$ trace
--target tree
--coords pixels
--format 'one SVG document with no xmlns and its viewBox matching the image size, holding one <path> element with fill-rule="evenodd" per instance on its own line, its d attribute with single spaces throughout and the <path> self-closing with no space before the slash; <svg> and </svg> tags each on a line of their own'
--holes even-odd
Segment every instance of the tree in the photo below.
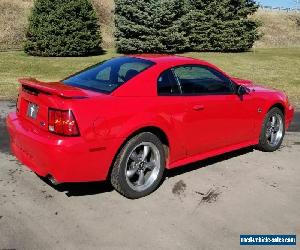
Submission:
<svg viewBox="0 0 300 250">
<path fill-rule="evenodd" d="M 101 51 L 101 44 L 102 40 L 99 32 L 100 28 L 97 22 L 97 17 L 90 0 L 36 0 L 29 20 L 29 26 L 26 35 L 27 39 L 25 43 L 25 52 L 32 55 L 41 56 L 82 56 L 96 53 Z"/>
<path fill-rule="evenodd" d="M 185 30 L 189 39 L 191 50 L 200 51 L 245 51 L 252 47 L 255 41 L 259 39 L 258 29 L 259 23 L 247 17 L 257 11 L 258 7 L 254 0 L 213 0 L 209 1 L 203 0 L 190 0 L 190 7 L 191 11 L 187 14 L 182 22 L 182 26 Z"/>
<path fill-rule="evenodd" d="M 185 32 L 180 28 L 181 24 L 180 20 L 186 13 L 186 0 L 181 0 L 116 0 L 115 21 L 117 30 L 116 32 L 117 48 L 120 53 L 148 53 L 155 52 L 173 53 L 182 51 L 186 49 L 188 45 L 188 40 L 185 35 Z"/>
</svg>

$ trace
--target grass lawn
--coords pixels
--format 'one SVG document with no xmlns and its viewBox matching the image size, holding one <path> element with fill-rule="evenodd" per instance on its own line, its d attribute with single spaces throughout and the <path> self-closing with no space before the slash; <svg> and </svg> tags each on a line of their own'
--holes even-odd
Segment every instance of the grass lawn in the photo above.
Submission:
<svg viewBox="0 0 300 250">
<path fill-rule="evenodd" d="M 253 80 L 257 83 L 270 86 L 277 89 L 283 90 L 288 93 L 291 101 L 296 105 L 300 105 L 300 48 L 285 48 L 277 49 L 257 49 L 250 52 L 240 53 L 187 53 L 183 55 L 197 58 L 201 58 L 215 64 L 232 76 Z M 33 77 L 45 81 L 56 81 L 61 79 L 84 68 L 117 55 L 113 50 L 109 50 L 105 55 L 88 57 L 69 58 L 56 58 L 34 57 L 28 56 L 22 52 L 0 52 L 0 99 L 15 99 L 17 95 L 17 88 L 18 86 L 17 79 L 23 77 Z"/>
</svg>

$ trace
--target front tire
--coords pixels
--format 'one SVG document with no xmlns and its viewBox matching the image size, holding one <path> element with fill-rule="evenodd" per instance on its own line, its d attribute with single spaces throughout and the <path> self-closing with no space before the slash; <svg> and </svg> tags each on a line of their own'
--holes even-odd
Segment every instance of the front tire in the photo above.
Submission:
<svg viewBox="0 0 300 250">
<path fill-rule="evenodd" d="M 267 114 L 264 120 L 262 128 L 258 146 L 259 149 L 266 152 L 272 152 L 276 150 L 281 146 L 285 133 L 285 123 L 284 116 L 282 112 L 279 108 L 275 107 L 274 106 Z"/>
<path fill-rule="evenodd" d="M 140 198 L 150 194 L 158 187 L 162 179 L 165 166 L 165 154 L 163 145 L 158 137 L 151 133 L 147 132 L 143 132 L 130 139 L 123 147 L 117 157 L 114 163 L 111 174 L 111 182 L 113 187 L 120 193 L 126 197 L 132 199 Z"/>
</svg>

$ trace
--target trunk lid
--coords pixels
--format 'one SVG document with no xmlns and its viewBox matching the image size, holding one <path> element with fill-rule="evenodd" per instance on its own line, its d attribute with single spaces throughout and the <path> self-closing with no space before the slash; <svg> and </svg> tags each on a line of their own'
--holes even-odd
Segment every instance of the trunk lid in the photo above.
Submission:
<svg viewBox="0 0 300 250">
<path fill-rule="evenodd" d="M 58 82 L 48 83 L 39 81 L 35 79 L 30 78 L 28 79 L 20 79 L 19 82 L 21 83 L 17 105 L 17 111 L 19 116 L 20 116 L 41 129 L 48 131 L 48 109 L 51 108 L 64 109 L 68 109 L 68 104 L 69 100 L 74 99 L 84 99 L 89 97 L 94 94 L 87 91 Z"/>
</svg>

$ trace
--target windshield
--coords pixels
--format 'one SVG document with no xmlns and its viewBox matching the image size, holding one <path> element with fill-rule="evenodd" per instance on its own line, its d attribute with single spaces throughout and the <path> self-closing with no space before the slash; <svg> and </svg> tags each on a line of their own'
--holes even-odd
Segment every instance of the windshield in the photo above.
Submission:
<svg viewBox="0 0 300 250">
<path fill-rule="evenodd" d="M 120 86 L 139 74 L 143 71 L 155 64 L 150 61 L 142 59 L 130 57 L 122 57 L 118 58 L 115 58 L 96 65 L 91 67 L 76 74 L 62 81 L 65 84 L 81 88 L 95 91 L 105 93 L 111 93 Z"/>
</svg>

